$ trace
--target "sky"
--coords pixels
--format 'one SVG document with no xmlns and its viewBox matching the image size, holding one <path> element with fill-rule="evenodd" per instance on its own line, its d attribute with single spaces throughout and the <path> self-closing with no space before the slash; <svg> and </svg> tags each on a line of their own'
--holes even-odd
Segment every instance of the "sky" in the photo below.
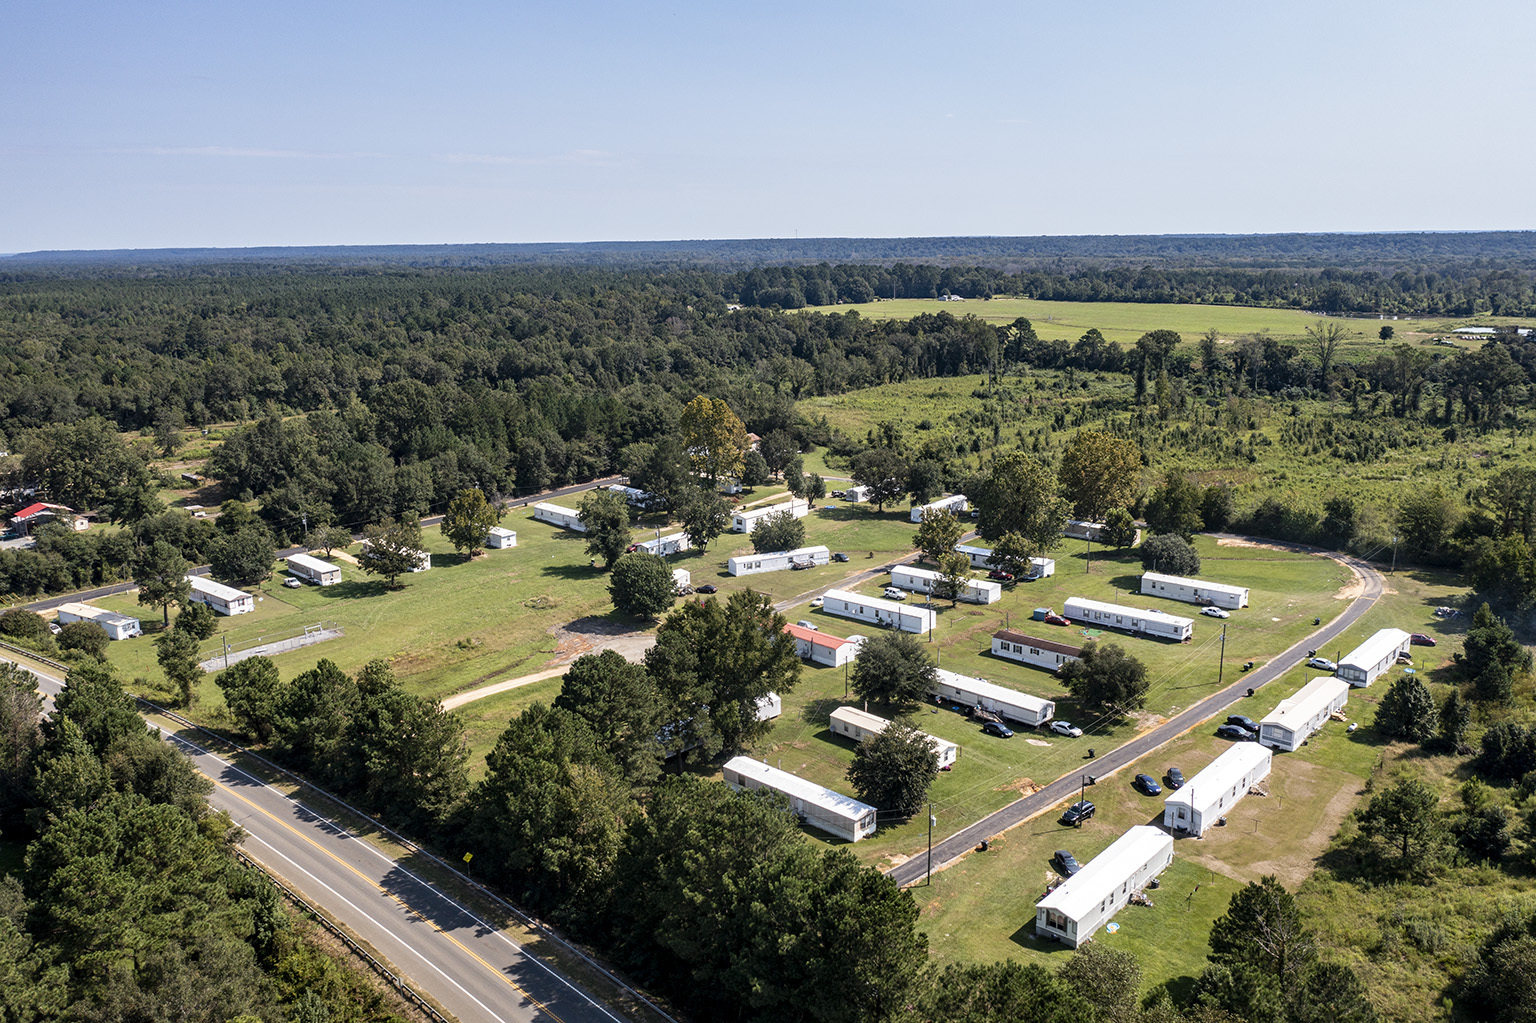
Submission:
<svg viewBox="0 0 1536 1023">
<path fill-rule="evenodd" d="M 217 2 L 9 0 L 0 10 L 0 250 L 757 238 L 1536 229 L 1536 4 L 1526 0 L 1291 0 L 1285 3 L 1076 0 L 1056 3 L 626 2 Z"/>
</svg>

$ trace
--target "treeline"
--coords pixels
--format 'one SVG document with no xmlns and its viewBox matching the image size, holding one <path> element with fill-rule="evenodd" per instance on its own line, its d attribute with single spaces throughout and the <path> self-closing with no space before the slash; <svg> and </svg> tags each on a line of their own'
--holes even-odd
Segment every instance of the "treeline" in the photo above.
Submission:
<svg viewBox="0 0 1536 1023">
<path fill-rule="evenodd" d="M 0 875 L 0 1019 L 15 1023 L 61 1020 L 179 1020 L 188 1023 L 360 1021 L 394 1023 L 402 1018 L 352 969 L 326 956 L 297 923 L 265 877 L 234 859 L 239 830 L 226 814 L 211 812 L 205 798 L 211 787 L 185 756 L 148 730 L 118 681 L 97 661 L 74 668 L 52 714 L 45 720 L 32 675 L 0 663 L 0 829 L 9 843 L 26 842 L 24 864 L 16 873 Z"/>
</svg>

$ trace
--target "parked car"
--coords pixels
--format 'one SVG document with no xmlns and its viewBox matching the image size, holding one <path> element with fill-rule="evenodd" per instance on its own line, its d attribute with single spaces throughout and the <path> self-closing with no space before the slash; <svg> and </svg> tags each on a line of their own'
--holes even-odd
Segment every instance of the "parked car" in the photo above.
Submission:
<svg viewBox="0 0 1536 1023">
<path fill-rule="evenodd" d="M 1319 656 L 1315 656 L 1306 661 L 1306 666 L 1317 669 L 1332 672 L 1336 670 L 1337 666 L 1335 662 Z"/>
<path fill-rule="evenodd" d="M 806 560 L 798 560 L 791 562 L 790 568 L 792 571 L 805 570 L 815 567 L 812 561 Z"/>
<path fill-rule="evenodd" d="M 301 580 L 295 577 L 289 576 L 284 579 L 283 584 L 286 588 L 299 588 L 302 584 Z"/>
<path fill-rule="evenodd" d="M 1438 642 L 1434 638 L 1426 634 L 1419 633 L 1411 634 L 1410 641 L 1411 645 L 1436 646 Z"/>
<path fill-rule="evenodd" d="M 981 730 L 985 734 L 990 735 L 1005 739 L 1013 737 L 1013 731 L 1003 724 L 999 722 L 988 721 L 983 724 Z"/>
<path fill-rule="evenodd" d="M 832 560 L 841 563 L 847 563 L 850 559 L 846 553 L 841 552 L 832 554 Z"/>
<path fill-rule="evenodd" d="M 809 602 L 809 606 L 813 609 L 818 609 L 824 607 L 824 597 L 815 597 Z"/>
<path fill-rule="evenodd" d="M 841 490 L 833 490 L 830 494 L 831 498 L 839 500 L 845 499 L 845 491 Z"/>
<path fill-rule="evenodd" d="M 1069 806 L 1063 813 L 1060 819 L 1061 823 L 1075 826 L 1094 816 L 1096 808 L 1092 801 L 1082 800 Z"/>
<path fill-rule="evenodd" d="M 625 549 L 625 553 L 634 553 L 640 550 L 640 544 L 630 544 Z"/>
<path fill-rule="evenodd" d="M 1133 786 L 1147 796 L 1156 796 L 1161 794 L 1162 788 L 1155 779 L 1144 773 L 1138 773 L 1133 780 Z"/>
<path fill-rule="evenodd" d="M 1257 734 L 1259 730 L 1259 725 L 1248 716 L 1237 714 L 1227 716 L 1226 723 L 1231 725 L 1235 725 L 1253 734 Z"/>
<path fill-rule="evenodd" d="M 713 584 L 705 584 L 696 587 L 696 592 L 702 594 L 713 594 L 717 592 L 717 586 Z"/>
<path fill-rule="evenodd" d="M 1080 737 L 1084 734 L 1081 729 L 1064 720 L 1051 721 L 1050 729 L 1054 732 L 1061 735 L 1075 738 Z"/>
<path fill-rule="evenodd" d="M 1053 856 L 1053 863 L 1058 871 L 1066 878 L 1070 878 L 1081 870 L 1081 866 L 1070 851 L 1064 850 L 1056 850 Z"/>
<path fill-rule="evenodd" d="M 1008 582 L 1015 579 L 1014 575 L 1001 569 L 994 569 L 989 571 L 988 576 L 989 579 Z"/>
<path fill-rule="evenodd" d="M 49 630 L 53 635 L 59 635 L 62 631 L 62 626 L 56 621 L 50 621 L 46 624 Z"/>
<path fill-rule="evenodd" d="M 1207 616 L 1220 619 L 1226 619 L 1230 617 L 1229 612 L 1221 608 L 1214 606 L 1207 606 L 1200 609 L 1201 614 Z"/>
<path fill-rule="evenodd" d="M 1185 783 L 1185 778 L 1180 768 L 1176 767 L 1170 767 L 1167 772 L 1166 777 L 1166 781 L 1167 785 L 1170 790 L 1177 790 L 1183 787 Z"/>
<path fill-rule="evenodd" d="M 813 622 L 806 620 L 800 620 L 795 624 L 799 627 L 814 631 L 819 631 L 819 627 Z"/>
<path fill-rule="evenodd" d="M 887 599 L 898 601 L 904 601 L 908 595 L 906 591 L 893 587 L 885 587 L 883 592 Z"/>
<path fill-rule="evenodd" d="M 1254 739 L 1254 735 L 1239 726 L 1231 724 L 1222 724 L 1217 728 L 1215 733 L 1217 737 L 1238 741 L 1248 741 Z"/>
<path fill-rule="evenodd" d="M 1054 614 L 1049 614 L 1042 620 L 1047 624 L 1062 626 L 1071 626 L 1071 621 L 1060 615 Z"/>
</svg>

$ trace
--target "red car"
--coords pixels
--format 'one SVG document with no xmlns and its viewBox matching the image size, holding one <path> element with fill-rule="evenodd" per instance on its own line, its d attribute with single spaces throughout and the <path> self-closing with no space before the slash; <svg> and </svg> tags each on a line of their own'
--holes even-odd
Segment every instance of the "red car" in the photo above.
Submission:
<svg viewBox="0 0 1536 1023">
<path fill-rule="evenodd" d="M 1050 614 L 1043 619 L 1045 623 L 1060 626 L 1070 626 L 1070 621 L 1066 618 L 1062 616 L 1054 614 Z"/>
<path fill-rule="evenodd" d="M 1416 633 L 1411 635 L 1410 640 L 1411 645 L 1436 646 L 1437 642 L 1434 638 L 1425 634 Z"/>
<path fill-rule="evenodd" d="M 1005 581 L 1014 581 L 1014 575 L 1005 571 L 999 569 L 995 569 L 988 572 L 988 578 L 992 580 Z"/>
</svg>

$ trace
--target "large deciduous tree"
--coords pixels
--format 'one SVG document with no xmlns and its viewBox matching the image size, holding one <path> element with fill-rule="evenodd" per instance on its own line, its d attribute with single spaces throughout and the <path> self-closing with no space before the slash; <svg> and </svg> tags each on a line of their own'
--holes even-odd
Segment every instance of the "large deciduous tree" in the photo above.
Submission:
<svg viewBox="0 0 1536 1023">
<path fill-rule="evenodd" d="M 1195 576 L 1200 572 L 1201 558 L 1191 544 L 1180 535 L 1174 533 L 1153 536 L 1144 541 L 1140 549 L 1142 565 L 1145 570 L 1176 576 Z"/>
<path fill-rule="evenodd" d="M 906 459 L 896 451 L 888 447 L 878 447 L 861 453 L 853 460 L 851 474 L 855 484 L 869 489 L 868 501 L 882 511 L 885 504 L 898 502 L 906 492 L 909 467 Z"/>
<path fill-rule="evenodd" d="M 1403 738 L 1422 745 L 1435 737 L 1439 728 L 1439 713 L 1433 697 L 1418 675 L 1403 675 L 1395 679 L 1381 700 L 1375 722 L 1376 726 L 1387 735 Z"/>
<path fill-rule="evenodd" d="M 238 586 L 254 585 L 272 576 L 275 548 L 271 535 L 265 527 L 258 524 L 241 528 L 235 533 L 218 537 L 210 546 L 208 554 L 211 576 L 217 580 Z"/>
<path fill-rule="evenodd" d="M 1008 533 L 1017 533 L 1028 542 L 1035 556 L 1059 546 L 1068 511 L 1067 501 L 1060 495 L 1055 475 L 1050 466 L 1037 457 L 1019 452 L 1010 452 L 997 456 L 970 499 L 980 512 L 980 531 L 985 538 L 996 540 Z"/>
<path fill-rule="evenodd" d="M 742 422 L 724 399 L 715 399 L 700 394 L 684 408 L 679 421 L 683 445 L 696 472 L 714 483 L 741 475 L 744 457 L 749 448 L 747 433 Z"/>
<path fill-rule="evenodd" d="M 621 495 L 602 489 L 588 492 L 579 503 L 578 511 L 586 536 L 586 553 L 602 562 L 604 568 L 611 567 L 623 555 L 631 540 L 629 509 L 627 503 Z"/>
<path fill-rule="evenodd" d="M 162 609 L 164 625 L 169 626 L 169 605 L 174 604 L 185 604 L 190 595 L 191 584 L 186 576 L 192 566 L 171 544 L 163 540 L 157 540 L 147 548 L 141 548 L 134 562 L 134 579 L 138 589 L 138 604 Z"/>
<path fill-rule="evenodd" d="M 608 584 L 610 596 L 616 608 L 621 612 L 644 618 L 654 618 L 673 605 L 677 596 L 677 586 L 669 566 L 662 557 L 643 551 L 637 551 L 620 557 L 613 565 Z"/>
<path fill-rule="evenodd" d="M 1329 384 L 1329 377 L 1340 346 L 1350 333 L 1342 324 L 1332 320 L 1327 320 L 1305 328 L 1309 346 L 1319 365 L 1319 377 L 1320 387 L 1326 391 Z"/>
<path fill-rule="evenodd" d="M 648 785 L 660 774 L 662 750 L 657 738 L 665 721 L 661 693 L 644 665 L 632 663 L 612 649 L 585 655 L 573 662 L 563 678 L 560 694 L 553 703 L 556 708 L 573 713 L 586 721 L 630 784 L 634 786 Z"/>
<path fill-rule="evenodd" d="M 953 553 L 965 531 L 965 527 L 950 508 L 927 511 L 915 534 L 915 545 L 927 560 L 937 563 L 945 556 Z"/>
<path fill-rule="evenodd" d="M 1100 522 L 1111 508 L 1130 506 L 1136 499 L 1142 465 L 1140 448 L 1132 441 L 1099 431 L 1082 431 L 1066 445 L 1058 471 L 1058 480 L 1077 518 Z"/>
<path fill-rule="evenodd" d="M 929 737 L 904 720 L 897 719 L 883 730 L 860 743 L 846 774 L 860 800 L 876 807 L 882 815 L 898 819 L 910 817 L 922 807 L 938 768 L 938 755 Z"/>
<path fill-rule="evenodd" d="M 936 667 L 924 644 L 912 634 L 895 630 L 878 633 L 869 638 L 861 646 L 849 676 L 849 685 L 860 697 L 898 707 L 921 701 L 935 684 Z"/>
<path fill-rule="evenodd" d="M 681 503 L 679 513 L 682 530 L 689 539 L 690 544 L 702 551 L 729 528 L 731 523 L 731 512 L 729 503 L 717 492 L 693 486 Z"/>
<path fill-rule="evenodd" d="M 215 683 L 223 691 L 226 704 L 238 729 L 264 743 L 271 737 L 274 726 L 274 717 L 282 689 L 278 669 L 270 657 L 256 656 L 239 661 L 220 672 L 215 678 Z"/>
<path fill-rule="evenodd" d="M 1180 471 L 1170 469 L 1165 473 L 1162 481 L 1149 497 L 1146 506 L 1145 519 L 1154 534 L 1177 534 L 1189 542 L 1204 526 L 1201 509 L 1204 494 L 1202 488 Z"/>
<path fill-rule="evenodd" d="M 1066 662 L 1058 671 L 1059 679 L 1085 709 L 1094 714 L 1109 713 L 1122 715 L 1144 705 L 1148 685 L 1144 665 L 1116 644 L 1090 640 L 1083 645 L 1080 659 Z"/>
<path fill-rule="evenodd" d="M 750 535 L 754 551 L 760 553 L 793 550 L 804 545 L 806 530 L 803 522 L 788 511 L 781 511 L 764 517 L 756 523 Z"/>
<path fill-rule="evenodd" d="M 459 491 L 449 504 L 440 527 L 443 534 L 460 554 L 466 554 L 472 558 L 479 554 L 491 528 L 496 524 L 498 516 L 495 509 L 479 488 L 467 488 Z"/>
<path fill-rule="evenodd" d="M 397 522 L 389 518 L 378 524 L 364 527 L 364 544 L 357 556 L 359 567 L 366 573 L 383 576 L 391 589 L 396 588 L 398 577 L 416 568 L 422 556 L 423 547 L 419 521 L 413 517 Z"/>
</svg>

